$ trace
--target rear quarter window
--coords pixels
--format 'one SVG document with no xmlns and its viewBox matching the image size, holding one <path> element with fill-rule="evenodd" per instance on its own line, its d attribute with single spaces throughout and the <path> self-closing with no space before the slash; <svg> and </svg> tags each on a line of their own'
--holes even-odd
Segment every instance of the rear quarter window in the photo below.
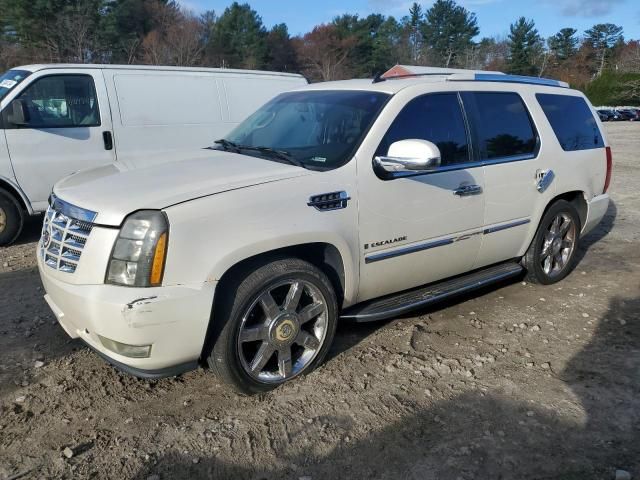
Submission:
<svg viewBox="0 0 640 480">
<path fill-rule="evenodd" d="M 583 97 L 555 94 L 536 94 L 537 99 L 545 114 L 563 150 L 568 151 L 574 151 L 604 148 L 604 141 L 591 109 L 590 109 Z"/>
</svg>

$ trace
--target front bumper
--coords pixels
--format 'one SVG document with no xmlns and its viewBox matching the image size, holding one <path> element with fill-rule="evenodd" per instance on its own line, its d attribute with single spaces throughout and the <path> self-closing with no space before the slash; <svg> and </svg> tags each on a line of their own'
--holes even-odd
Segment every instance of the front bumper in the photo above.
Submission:
<svg viewBox="0 0 640 480">
<path fill-rule="evenodd" d="M 110 285 L 72 285 L 53 277 L 39 256 L 38 263 L 41 278 L 46 292 L 45 299 L 68 335 L 82 340 L 117 367 L 140 377 L 152 378 L 174 375 L 196 365 L 201 354 L 212 311 L 215 283 L 147 288 L 133 288 Z M 98 335 L 127 345 L 152 345 L 150 356 L 146 358 L 132 358 L 120 355 L 104 347 Z"/>
<path fill-rule="evenodd" d="M 583 236 L 585 235 L 595 228 L 601 221 L 605 215 L 608 209 L 610 198 L 608 194 L 603 194 L 593 197 L 588 203 L 587 218 L 583 226 L 581 234 Z"/>
</svg>

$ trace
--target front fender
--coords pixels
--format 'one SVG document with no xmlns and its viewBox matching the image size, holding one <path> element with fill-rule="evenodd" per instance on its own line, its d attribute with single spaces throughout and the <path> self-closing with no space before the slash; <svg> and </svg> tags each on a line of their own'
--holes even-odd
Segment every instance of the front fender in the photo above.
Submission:
<svg viewBox="0 0 640 480">
<path fill-rule="evenodd" d="M 319 211 L 307 205 L 310 196 L 320 193 L 341 190 L 355 194 L 355 188 L 332 175 L 323 174 L 255 186 L 195 200 L 170 207 L 166 209 L 170 224 L 169 245 L 164 281 L 168 285 L 208 281 L 217 281 L 232 267 L 242 261 L 255 256 L 283 248 L 308 244 L 326 243 L 335 247 L 341 256 L 344 268 L 345 290 L 344 295 L 345 305 L 355 301 L 358 283 L 358 225 L 357 202 L 352 198 L 344 209 L 329 211 Z"/>
</svg>

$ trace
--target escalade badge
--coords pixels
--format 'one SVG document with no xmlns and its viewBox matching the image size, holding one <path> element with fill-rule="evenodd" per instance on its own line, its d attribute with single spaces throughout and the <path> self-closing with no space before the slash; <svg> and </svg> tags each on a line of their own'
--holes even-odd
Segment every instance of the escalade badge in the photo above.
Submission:
<svg viewBox="0 0 640 480">
<path fill-rule="evenodd" d="M 395 243 L 407 240 L 407 236 L 402 236 L 392 239 L 391 239 L 380 241 L 365 244 L 364 247 L 365 250 L 371 248 L 394 244 Z"/>
</svg>

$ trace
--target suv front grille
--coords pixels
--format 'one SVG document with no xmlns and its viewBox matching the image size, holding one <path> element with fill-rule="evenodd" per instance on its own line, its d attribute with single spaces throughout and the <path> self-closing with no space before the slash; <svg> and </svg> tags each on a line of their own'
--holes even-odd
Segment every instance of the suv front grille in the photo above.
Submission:
<svg viewBox="0 0 640 480">
<path fill-rule="evenodd" d="M 93 227 L 93 221 L 97 215 L 93 212 L 78 208 L 52 196 L 51 203 L 45 215 L 41 238 L 39 246 L 40 254 L 45 264 L 53 269 L 68 273 L 75 273 L 84 247 Z M 73 214 L 81 219 L 74 218 L 69 214 Z"/>
</svg>

